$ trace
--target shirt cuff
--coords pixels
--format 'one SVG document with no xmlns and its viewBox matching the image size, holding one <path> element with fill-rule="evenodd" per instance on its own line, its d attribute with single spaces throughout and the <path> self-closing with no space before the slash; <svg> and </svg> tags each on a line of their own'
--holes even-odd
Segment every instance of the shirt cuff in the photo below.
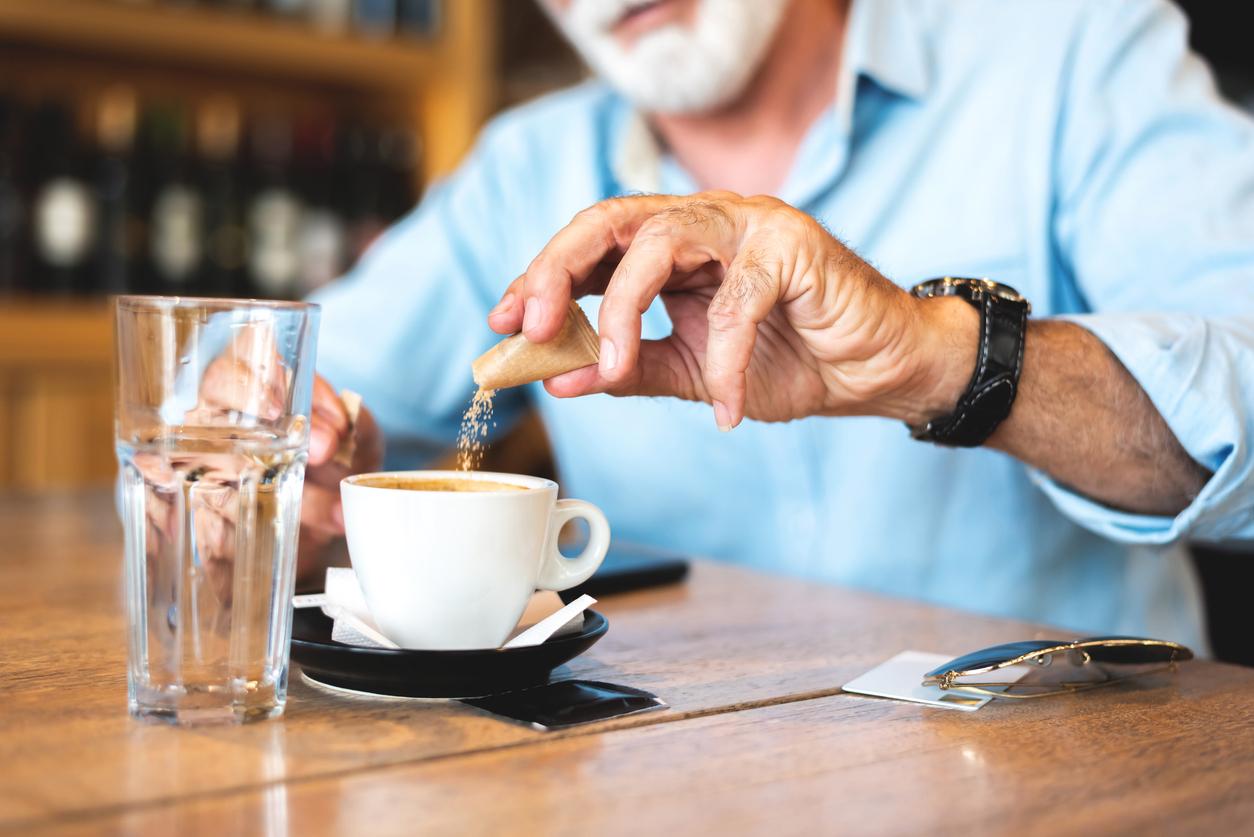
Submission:
<svg viewBox="0 0 1254 837">
<path fill-rule="evenodd" d="M 1103 341 L 1140 384 L 1188 454 L 1213 474 L 1193 501 L 1175 517 L 1131 513 L 1114 509 L 1065 487 L 1039 471 L 1030 472 L 1033 480 L 1063 513 L 1086 528 L 1112 540 L 1129 543 L 1164 544 L 1183 538 L 1220 540 L 1254 535 L 1254 463 L 1250 459 L 1251 415 L 1254 396 L 1254 371 L 1243 369 L 1240 361 L 1254 351 L 1254 328 L 1249 324 L 1228 324 L 1191 315 L 1084 314 L 1061 317 L 1082 326 Z"/>
</svg>

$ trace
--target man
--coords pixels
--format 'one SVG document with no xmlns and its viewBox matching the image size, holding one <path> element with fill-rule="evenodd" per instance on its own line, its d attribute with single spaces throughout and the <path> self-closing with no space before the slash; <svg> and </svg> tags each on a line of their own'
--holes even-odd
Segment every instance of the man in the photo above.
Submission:
<svg viewBox="0 0 1254 837">
<path fill-rule="evenodd" d="M 518 328 L 540 341 L 556 333 L 567 297 L 578 295 L 603 336 L 600 364 L 547 382 L 550 398 L 538 386 L 497 396 L 501 427 L 530 403 L 545 417 L 566 489 L 605 508 L 617 535 L 740 563 L 1088 631 L 1148 633 L 1203 645 L 1198 589 L 1179 544 L 1182 538 L 1254 535 L 1254 125 L 1217 99 L 1208 71 L 1185 47 L 1186 21 L 1166 0 L 1014 2 L 999 0 L 550 0 L 553 16 L 603 78 L 496 118 L 462 168 L 374 248 L 346 280 L 325 293 L 320 365 L 328 380 L 363 392 L 399 463 L 430 443 L 448 443 L 470 392 L 468 365 L 497 335 Z M 315 548 L 340 530 L 334 468 L 325 463 L 348 425 L 329 385 L 319 384 L 302 537 Z M 930 284 L 931 294 L 961 290 L 967 297 L 916 298 L 901 290 L 937 276 L 988 277 L 1015 289 L 1032 303 L 1031 322 L 1013 294 L 969 283 Z M 586 395 L 601 392 L 679 396 L 680 400 Z M 608 200 L 632 192 L 684 195 Z M 377 450 L 376 435 L 366 424 L 364 451 Z"/>
</svg>

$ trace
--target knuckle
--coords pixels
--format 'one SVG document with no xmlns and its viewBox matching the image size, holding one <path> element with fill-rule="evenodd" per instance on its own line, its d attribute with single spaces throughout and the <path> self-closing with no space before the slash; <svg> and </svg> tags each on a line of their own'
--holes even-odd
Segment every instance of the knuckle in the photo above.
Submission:
<svg viewBox="0 0 1254 837">
<path fill-rule="evenodd" d="M 711 301 L 707 313 L 707 318 L 710 328 L 718 333 L 732 330 L 740 324 L 742 317 L 742 303 L 731 294 L 726 294 L 721 291 Z"/>
<path fill-rule="evenodd" d="M 738 257 L 734 270 L 719 290 L 742 307 L 753 300 L 770 296 L 774 283 L 774 275 L 776 271 L 776 260 L 767 252 L 759 248 L 750 248 L 742 252 Z"/>
<path fill-rule="evenodd" d="M 620 286 L 609 291 L 602 299 L 600 308 L 601 316 L 601 322 L 612 328 L 631 328 L 633 324 L 638 323 L 641 315 L 650 306 L 650 301 Z"/>
<path fill-rule="evenodd" d="M 657 212 L 642 226 L 641 231 L 656 235 L 677 235 L 689 228 L 696 228 L 706 231 L 715 231 L 723 229 L 731 224 L 731 217 L 719 200 L 713 200 L 702 197 L 698 197 L 673 206 L 667 207 Z"/>
<path fill-rule="evenodd" d="M 711 202 L 739 202 L 744 200 L 744 197 L 739 193 L 729 190 L 710 190 L 699 193 L 696 197 L 703 200 Z"/>
<path fill-rule="evenodd" d="M 759 194 L 746 199 L 746 203 L 756 210 L 761 212 L 773 214 L 782 210 L 791 210 L 792 208 L 789 204 L 773 196 L 769 195 Z"/>
<path fill-rule="evenodd" d="M 640 225 L 635 237 L 637 241 L 646 241 L 668 238 L 675 234 L 682 222 L 674 214 L 674 209 L 666 209 L 651 216 Z"/>
<path fill-rule="evenodd" d="M 605 204 L 609 201 L 593 204 L 577 212 L 572 219 L 572 224 L 603 225 L 608 219 L 608 209 Z"/>
<path fill-rule="evenodd" d="M 552 263 L 552 256 L 549 248 L 545 247 L 532 259 L 520 280 L 522 289 L 533 289 L 540 283 L 540 277 L 546 274 Z"/>
</svg>

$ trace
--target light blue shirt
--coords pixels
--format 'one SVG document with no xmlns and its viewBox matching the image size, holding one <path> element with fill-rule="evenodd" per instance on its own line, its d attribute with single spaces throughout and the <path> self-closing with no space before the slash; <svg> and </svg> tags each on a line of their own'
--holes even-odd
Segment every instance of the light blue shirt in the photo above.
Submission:
<svg viewBox="0 0 1254 837">
<path fill-rule="evenodd" d="M 1214 474 L 1196 500 L 1175 518 L 1128 514 L 1092 501 L 992 450 L 952 450 L 912 441 L 900 423 L 874 418 L 815 418 L 783 424 L 746 423 L 730 434 L 718 434 L 708 406 L 665 399 L 552 399 L 538 385 L 498 395 L 500 426 L 529 404 L 540 411 L 551 434 L 564 491 L 602 506 L 618 537 L 764 569 L 1087 631 L 1146 633 L 1204 646 L 1198 587 L 1180 540 L 1254 537 L 1254 122 L 1218 99 L 1208 69 L 1187 50 L 1184 17 L 1162 0 L 861 0 L 853 6 L 840 87 L 803 142 L 779 197 L 814 216 L 902 287 L 939 275 L 985 276 L 1013 285 L 1031 300 L 1036 316 L 1069 315 L 1099 336 L 1142 385 L 1188 452 Z M 620 96 L 592 82 L 494 118 L 464 164 L 371 249 L 349 276 L 316 296 L 324 306 L 319 368 L 335 385 L 361 391 L 389 436 L 390 464 L 402 467 L 451 442 L 473 389 L 469 362 L 498 338 L 485 325 L 486 312 L 553 234 L 583 207 L 655 179 L 659 191 L 688 194 L 698 187 L 672 158 L 640 159 L 638 118 Z M 644 337 L 665 337 L 670 325 L 659 303 L 644 318 Z M 583 305 L 596 322 L 596 299 Z"/>
</svg>

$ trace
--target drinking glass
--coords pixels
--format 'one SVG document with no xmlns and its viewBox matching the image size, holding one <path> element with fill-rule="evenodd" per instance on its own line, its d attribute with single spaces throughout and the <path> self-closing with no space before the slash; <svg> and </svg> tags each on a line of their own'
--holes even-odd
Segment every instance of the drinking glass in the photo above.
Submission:
<svg viewBox="0 0 1254 837">
<path fill-rule="evenodd" d="M 116 448 L 120 466 L 120 500 L 125 532 L 125 579 L 129 651 L 128 682 L 129 705 L 132 715 L 183 724 L 220 720 L 248 721 L 281 715 L 286 697 L 293 588 L 300 504 L 307 453 L 319 308 L 305 303 L 125 296 L 115 298 Z"/>
</svg>

